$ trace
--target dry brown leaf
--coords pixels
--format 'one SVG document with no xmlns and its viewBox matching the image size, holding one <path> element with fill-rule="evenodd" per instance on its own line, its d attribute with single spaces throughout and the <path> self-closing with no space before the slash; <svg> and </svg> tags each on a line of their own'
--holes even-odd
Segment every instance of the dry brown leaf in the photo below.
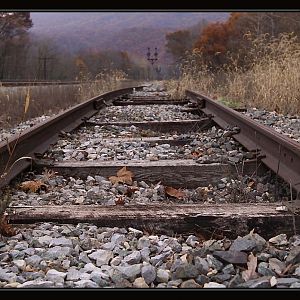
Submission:
<svg viewBox="0 0 300 300">
<path fill-rule="evenodd" d="M 28 110 L 30 102 L 30 90 L 28 89 L 26 94 L 24 106 L 24 114 L 26 114 Z"/>
<path fill-rule="evenodd" d="M 242 278 L 246 281 L 257 278 L 258 276 L 255 270 L 256 270 L 257 264 L 257 257 L 254 256 L 252 252 L 248 257 L 248 263 L 247 261 L 248 270 L 242 272 Z"/>
<path fill-rule="evenodd" d="M 195 151 L 191 153 L 191 154 L 193 158 L 197 158 L 203 155 L 203 152 L 199 151 Z"/>
<path fill-rule="evenodd" d="M 252 188 L 255 183 L 254 181 L 251 181 L 247 184 L 249 185 L 247 186 Z"/>
<path fill-rule="evenodd" d="M 118 197 L 116 201 L 115 200 L 116 205 L 122 205 L 122 207 L 125 203 L 125 198 L 123 196 L 119 196 L 121 197 Z"/>
<path fill-rule="evenodd" d="M 53 171 L 54 170 L 49 170 L 45 169 L 42 175 L 43 175 L 45 181 L 49 181 L 49 180 L 57 175 L 57 172 Z"/>
<path fill-rule="evenodd" d="M 133 173 L 132 172 L 127 170 L 125 166 L 117 172 L 117 176 L 113 176 L 109 177 L 109 180 L 114 184 L 120 183 L 124 183 L 130 185 L 132 185 L 133 182 L 132 177 L 134 177 Z"/>
<path fill-rule="evenodd" d="M 184 192 L 178 189 L 174 189 L 176 188 L 166 186 L 165 189 L 165 193 L 170 196 L 173 197 L 174 197 L 181 200 L 182 199 L 186 196 Z"/>
<path fill-rule="evenodd" d="M 43 182 L 40 180 L 34 181 L 35 180 L 31 181 L 24 181 L 24 182 L 20 184 L 20 188 L 25 191 L 37 192 L 38 191 L 42 189 L 47 189 L 47 185 Z"/>
<path fill-rule="evenodd" d="M 17 234 L 16 230 L 12 227 L 12 225 L 8 223 L 7 214 L 6 216 L 5 214 L 0 217 L 0 234 L 6 237 L 10 237 L 15 235 Z"/>
<path fill-rule="evenodd" d="M 140 189 L 137 187 L 128 187 L 124 195 L 129 196 L 127 197 L 131 197 L 134 192 Z"/>
</svg>

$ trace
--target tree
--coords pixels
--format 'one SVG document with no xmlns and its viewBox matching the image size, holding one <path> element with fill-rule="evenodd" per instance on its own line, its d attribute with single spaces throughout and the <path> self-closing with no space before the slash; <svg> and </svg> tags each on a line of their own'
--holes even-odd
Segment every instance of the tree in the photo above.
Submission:
<svg viewBox="0 0 300 300">
<path fill-rule="evenodd" d="M 170 33 L 169 32 L 166 36 L 167 44 L 166 42 L 167 51 L 172 54 L 172 55 L 176 61 L 178 61 L 184 57 L 186 52 L 191 50 L 192 49 L 193 41 L 190 31 L 186 30 L 180 30 Z"/>
<path fill-rule="evenodd" d="M 252 40 L 264 34 L 268 40 L 269 39 L 278 37 L 280 34 L 293 32 L 300 37 L 300 13 L 277 13 L 273 12 L 261 13 L 231 13 L 229 19 L 224 22 L 213 23 L 206 26 L 198 38 L 193 48 L 195 48 L 199 50 L 210 66 L 215 67 L 226 64 L 230 65 L 233 60 L 236 65 L 247 67 L 251 65 L 251 55 L 249 48 Z"/>
<path fill-rule="evenodd" d="M 30 18 L 30 13 L 28 12 L 0 12 L 0 37 L 2 41 L 4 40 L 11 39 L 11 38 L 24 35 L 27 31 L 28 29 L 32 27 L 32 21 Z"/>
<path fill-rule="evenodd" d="M 27 42 L 28 44 L 27 33 L 28 29 L 32 26 L 32 22 L 30 18 L 30 13 L 26 12 L 0 12 L 0 78 L 8 77 L 9 76 L 16 77 L 17 74 L 19 74 L 18 70 L 22 69 L 21 68 L 22 60 L 17 58 L 24 58 L 26 46 Z M 13 70 L 17 71 L 13 74 Z"/>
</svg>

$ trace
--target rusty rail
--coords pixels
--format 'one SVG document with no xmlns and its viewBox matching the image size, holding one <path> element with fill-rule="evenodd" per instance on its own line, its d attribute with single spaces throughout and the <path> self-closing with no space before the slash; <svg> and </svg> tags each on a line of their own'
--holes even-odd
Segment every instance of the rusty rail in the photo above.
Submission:
<svg viewBox="0 0 300 300">
<path fill-rule="evenodd" d="M 292 185 L 293 189 L 300 193 L 300 144 L 278 133 L 273 129 L 259 123 L 246 116 L 245 116 L 206 96 L 189 90 L 187 90 L 186 95 L 190 98 L 198 103 L 201 108 L 201 111 L 208 115 L 211 115 L 213 121 L 223 128 L 236 126 L 240 129 L 239 133 L 233 136 L 235 139 L 250 151 L 257 151 L 262 158 L 261 161 L 288 183 Z"/>
<path fill-rule="evenodd" d="M 21 134 L 16 134 L 7 141 L 0 142 L 0 188 L 6 185 L 15 177 L 31 164 L 31 160 L 25 159 L 17 160 L 23 157 L 33 157 L 38 153 L 44 153 L 51 144 L 55 143 L 61 131 L 68 132 L 78 127 L 88 118 L 96 114 L 98 110 L 105 106 L 104 101 L 108 101 L 124 94 L 131 93 L 133 88 L 125 88 L 123 89 L 117 90 L 100 95 L 88 100 L 69 109 L 33 127 L 23 131 Z M 135 87 L 136 90 L 142 89 L 142 85 L 138 87 Z M 10 153 L 15 146 L 15 149 L 12 154 Z"/>
</svg>

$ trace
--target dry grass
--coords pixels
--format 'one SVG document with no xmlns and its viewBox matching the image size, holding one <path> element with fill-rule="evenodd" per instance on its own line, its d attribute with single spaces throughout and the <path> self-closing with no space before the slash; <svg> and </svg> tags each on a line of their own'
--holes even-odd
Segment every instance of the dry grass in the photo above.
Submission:
<svg viewBox="0 0 300 300">
<path fill-rule="evenodd" d="M 0 128 L 9 128 L 23 121 L 46 114 L 47 115 L 55 114 L 65 109 L 102 93 L 115 89 L 120 88 L 124 86 L 123 80 L 126 76 L 117 70 L 103 74 L 99 74 L 94 81 L 82 80 L 80 84 L 76 85 L 57 85 L 22 87 L 0 87 Z M 26 98 L 26 94 L 30 96 L 30 103 L 24 119 L 24 102 Z"/>
<path fill-rule="evenodd" d="M 223 101 L 232 105 L 252 106 L 282 113 L 300 114 L 300 44 L 296 42 L 296 37 L 290 34 L 286 34 L 277 39 L 270 40 L 263 36 L 252 41 L 252 46 L 249 50 L 249 54 L 252 58 L 252 65 L 246 70 L 236 66 L 234 60 L 230 66 L 225 66 L 217 72 L 211 72 L 199 53 L 195 52 L 184 63 L 182 67 L 182 75 L 180 79 L 166 82 L 166 86 L 174 97 L 184 97 L 184 90 L 187 89 L 198 91 Z"/>
</svg>

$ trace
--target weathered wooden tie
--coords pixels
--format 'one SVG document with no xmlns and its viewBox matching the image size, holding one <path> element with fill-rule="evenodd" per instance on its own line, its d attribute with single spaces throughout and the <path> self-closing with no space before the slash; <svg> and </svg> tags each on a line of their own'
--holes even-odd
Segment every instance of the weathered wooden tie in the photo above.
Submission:
<svg viewBox="0 0 300 300">
<path fill-rule="evenodd" d="M 141 122 L 96 122 L 86 121 L 85 124 L 87 126 L 117 126 L 126 127 L 135 126 L 142 129 L 147 130 L 151 130 L 161 132 L 169 132 L 176 131 L 181 133 L 185 133 L 191 131 L 198 131 L 206 129 L 212 126 L 212 122 L 210 118 L 201 118 L 203 119 L 195 120 L 169 121 L 153 121 L 149 122 L 145 121 Z"/>
<path fill-rule="evenodd" d="M 242 173 L 242 166 L 235 166 L 228 164 L 213 163 L 211 164 L 200 164 L 191 159 L 182 160 L 181 158 L 176 160 L 142 161 L 141 160 L 117 161 L 85 161 L 73 162 L 69 161 L 63 162 L 52 162 L 48 160 L 35 160 L 35 166 L 39 169 L 45 168 L 53 170 L 64 176 L 73 176 L 85 178 L 89 175 L 93 176 L 97 175 L 107 177 L 115 175 L 122 167 L 126 166 L 128 170 L 132 171 L 134 175 L 134 180 L 140 181 L 144 181 L 148 183 L 156 183 L 160 181 L 163 185 L 185 188 L 196 188 L 200 186 L 206 186 L 210 184 L 215 184 L 219 182 L 221 178 L 228 177 L 233 178 Z M 257 165 L 255 161 L 250 161 L 244 163 L 243 170 L 243 175 L 254 175 Z M 258 172 L 264 172 L 263 166 L 259 167 Z"/>
<path fill-rule="evenodd" d="M 115 100 L 111 103 L 116 106 L 138 105 L 184 105 L 190 102 L 188 100 L 184 100 L 164 99 L 131 99 L 129 100 Z"/>
<path fill-rule="evenodd" d="M 209 237 L 216 235 L 225 235 L 229 237 L 235 237 L 238 235 L 243 235 L 254 229 L 258 233 L 262 234 L 266 238 L 274 236 L 279 232 L 289 234 L 293 234 L 293 214 L 286 212 L 280 212 L 275 210 L 281 203 L 270 203 L 262 204 L 250 203 L 210 204 L 201 204 L 150 204 L 144 205 L 110 206 L 93 205 L 47 206 L 10 208 L 10 222 L 23 224 L 40 222 L 77 223 L 91 223 L 102 226 L 132 227 L 149 231 L 154 230 L 156 232 L 198 232 L 205 234 Z M 300 218 L 298 214 L 295 218 L 296 226 L 299 225 Z"/>
</svg>

